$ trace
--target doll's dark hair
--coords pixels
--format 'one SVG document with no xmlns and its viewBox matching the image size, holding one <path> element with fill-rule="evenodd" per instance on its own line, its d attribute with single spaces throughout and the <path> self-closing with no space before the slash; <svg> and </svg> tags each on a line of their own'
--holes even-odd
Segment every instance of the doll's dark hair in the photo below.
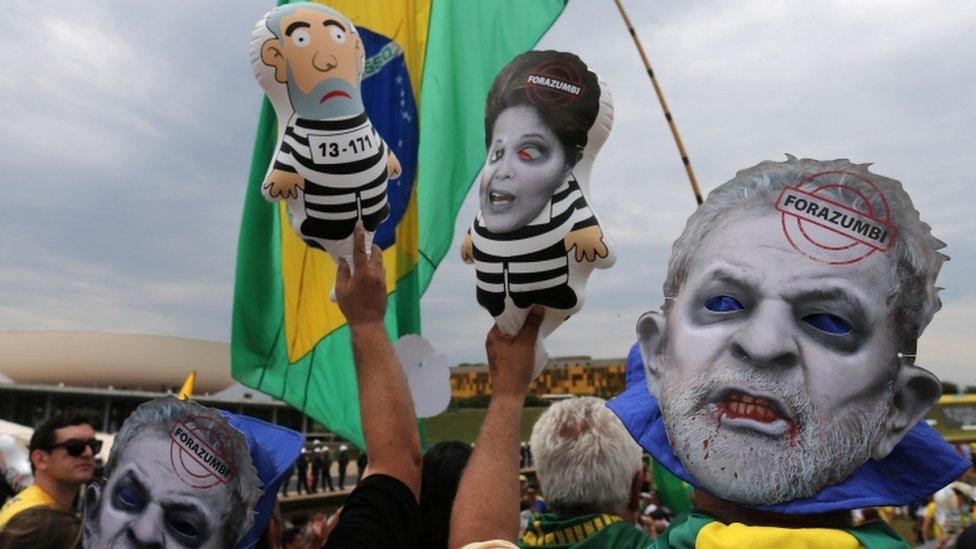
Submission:
<svg viewBox="0 0 976 549">
<path fill-rule="evenodd" d="M 595 122 L 599 109 L 600 88 L 598 78 L 579 57 L 571 53 L 548 50 L 526 52 L 516 57 L 503 68 L 496 77 L 487 96 L 485 116 L 486 148 L 490 148 L 494 123 L 504 109 L 519 105 L 527 105 L 534 108 L 542 120 L 558 138 L 563 148 L 568 163 L 573 166 L 581 157 L 587 142 L 587 133 Z"/>
</svg>

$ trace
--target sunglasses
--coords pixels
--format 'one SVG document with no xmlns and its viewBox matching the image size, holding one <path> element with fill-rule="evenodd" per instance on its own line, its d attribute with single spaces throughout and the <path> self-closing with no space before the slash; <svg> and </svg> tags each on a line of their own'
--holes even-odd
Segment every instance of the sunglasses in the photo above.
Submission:
<svg viewBox="0 0 976 549">
<path fill-rule="evenodd" d="M 103 445 L 102 441 L 93 438 L 85 440 L 79 439 L 70 439 L 60 443 L 55 444 L 50 447 L 50 452 L 60 447 L 64 447 L 67 453 L 73 457 L 79 457 L 83 454 L 86 447 L 91 448 L 93 455 L 97 455 L 100 451 Z"/>
</svg>

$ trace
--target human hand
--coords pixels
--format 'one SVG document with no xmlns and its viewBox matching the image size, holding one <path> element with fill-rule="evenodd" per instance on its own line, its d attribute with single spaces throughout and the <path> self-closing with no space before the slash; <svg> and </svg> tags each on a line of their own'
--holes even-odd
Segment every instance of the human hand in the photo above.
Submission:
<svg viewBox="0 0 976 549">
<path fill-rule="evenodd" d="M 328 517 L 322 513 L 317 513 L 310 522 L 310 530 L 313 537 L 313 547 L 320 547 L 328 540 L 329 536 L 336 526 L 341 510 L 341 508 Z"/>
<path fill-rule="evenodd" d="M 400 176 L 402 172 L 402 168 L 400 163 L 398 159 L 395 154 L 391 150 L 388 155 L 387 161 L 387 165 L 388 179 L 396 179 Z"/>
<path fill-rule="evenodd" d="M 575 253 L 576 261 L 581 262 L 585 259 L 587 261 L 595 261 L 597 257 L 604 258 L 608 256 L 608 249 L 606 245 L 603 241 L 603 235 L 602 231 L 598 225 L 594 225 L 573 231 L 566 235 L 564 242 L 566 251 L 568 252 L 575 248 Z"/>
<path fill-rule="evenodd" d="M 360 220 L 355 227 L 353 235 L 353 258 L 352 273 L 346 260 L 340 258 L 335 289 L 337 302 L 350 327 L 362 324 L 383 323 L 387 304 L 386 276 L 382 258 L 382 251 L 373 244 L 368 259 L 365 249 L 365 230 Z"/>
<path fill-rule="evenodd" d="M 518 334 L 514 338 L 505 334 L 495 325 L 489 332 L 486 339 L 486 348 L 493 395 L 512 395 L 523 397 L 527 392 L 534 368 L 535 358 L 535 347 L 540 325 L 544 317 L 545 309 L 540 306 L 535 306 L 531 310 Z"/>
<path fill-rule="evenodd" d="M 464 262 L 469 264 L 474 262 L 473 251 L 473 242 L 472 237 L 470 233 L 466 233 L 463 240 L 460 251 L 461 257 Z"/>
<path fill-rule="evenodd" d="M 271 198 L 281 198 L 285 199 L 298 197 L 298 190 L 304 191 L 305 180 L 300 174 L 283 170 L 273 169 L 265 181 L 263 187 Z"/>
</svg>

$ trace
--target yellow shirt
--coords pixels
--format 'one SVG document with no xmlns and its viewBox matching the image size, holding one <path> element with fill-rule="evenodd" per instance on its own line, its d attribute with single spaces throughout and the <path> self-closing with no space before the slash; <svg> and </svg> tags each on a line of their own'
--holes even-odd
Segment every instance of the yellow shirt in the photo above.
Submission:
<svg viewBox="0 0 976 549">
<path fill-rule="evenodd" d="M 0 510 L 0 531 L 12 517 L 21 511 L 34 506 L 42 506 L 56 507 L 57 503 L 53 498 L 37 485 L 32 483 L 26 488 L 5 503 Z"/>
<path fill-rule="evenodd" d="M 941 540 L 944 536 L 941 526 L 935 518 L 937 507 L 937 503 L 934 501 L 930 501 L 927 505 L 924 512 L 924 516 L 930 520 L 930 522 L 933 538 L 936 540 Z"/>
<path fill-rule="evenodd" d="M 786 547 L 813 549 L 860 549 L 862 546 L 854 536 L 843 530 L 824 528 L 788 528 L 757 526 L 750 526 L 740 523 L 725 524 L 716 521 L 708 524 L 701 529 L 695 542 L 695 548 L 726 549 L 745 547 L 781 548 Z"/>
</svg>

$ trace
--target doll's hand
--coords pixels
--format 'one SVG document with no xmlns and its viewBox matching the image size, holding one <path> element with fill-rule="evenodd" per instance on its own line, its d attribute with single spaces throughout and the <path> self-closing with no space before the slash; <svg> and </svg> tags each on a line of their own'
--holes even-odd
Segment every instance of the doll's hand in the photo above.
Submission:
<svg viewBox="0 0 976 549">
<path fill-rule="evenodd" d="M 287 171 L 274 169 L 268 176 L 263 186 L 268 191 L 268 195 L 272 198 L 298 198 L 298 190 L 304 191 L 305 180 L 300 174 Z"/>
<path fill-rule="evenodd" d="M 473 250 L 473 242 L 470 233 L 466 233 L 463 240 L 460 251 L 461 257 L 464 262 L 469 264 L 474 263 Z"/>
<path fill-rule="evenodd" d="M 608 256 L 608 249 L 606 245 L 603 241 L 603 236 L 602 231 L 598 225 L 594 225 L 585 228 L 570 232 L 565 238 L 565 248 L 567 252 L 576 249 L 575 256 L 577 262 L 590 261 L 596 261 L 597 257 L 604 258 Z"/>
<path fill-rule="evenodd" d="M 391 150 L 388 155 L 387 162 L 388 179 L 397 179 L 401 175 L 402 171 L 401 165 L 399 161 L 395 155 Z"/>
</svg>

